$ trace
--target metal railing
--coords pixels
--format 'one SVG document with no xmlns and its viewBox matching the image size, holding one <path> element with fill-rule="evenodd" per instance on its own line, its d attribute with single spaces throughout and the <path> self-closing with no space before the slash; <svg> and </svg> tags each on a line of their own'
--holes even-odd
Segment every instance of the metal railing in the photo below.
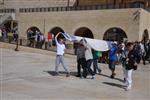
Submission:
<svg viewBox="0 0 150 100">
<path fill-rule="evenodd" d="M 36 44 L 35 40 L 33 40 L 31 45 L 29 45 L 31 41 L 27 39 L 21 39 L 23 38 L 19 39 L 18 45 L 19 44 L 21 46 L 29 47 L 32 48 L 45 50 L 52 51 L 56 51 L 56 46 L 55 45 L 51 46 L 50 47 L 48 41 L 45 41 L 42 46 L 41 48 L 37 48 L 36 45 Z M 0 42 L 9 43 L 10 44 L 14 44 L 15 46 L 16 42 L 15 43 L 14 38 L 11 36 L 7 36 L 7 38 L 3 39 L 4 38 L 0 38 Z M 67 49 L 66 52 L 68 54 L 73 54 L 74 56 L 74 51 L 75 53 L 74 49 L 73 49 L 71 44 L 66 44 Z"/>
<path fill-rule="evenodd" d="M 15 13 L 17 11 L 14 9 L 0 9 L 0 13 Z"/>
<path fill-rule="evenodd" d="M 115 6 L 111 4 L 109 5 L 94 5 L 80 6 L 62 7 L 48 7 L 34 8 L 20 8 L 19 11 L 20 13 L 24 13 L 39 12 L 55 12 L 70 11 L 74 11 L 89 10 L 95 10 L 110 9 L 116 9 L 131 8 L 142 8 L 147 10 L 150 11 L 150 8 L 145 8 L 142 6 L 133 6 L 130 4 L 127 5 L 122 7 L 123 6 L 117 5 L 115 5 Z M 0 13 L 15 13 L 16 11 L 16 9 L 0 9 Z"/>
<path fill-rule="evenodd" d="M 133 6 L 130 4 L 127 5 L 123 7 L 119 5 L 115 5 L 115 6 L 111 4 L 109 5 L 93 5 L 83 6 L 79 6 L 65 7 L 49 7 L 35 8 L 20 8 L 19 11 L 20 13 L 24 13 L 37 12 L 52 12 L 67 11 L 74 11 L 89 10 L 95 10 L 110 9 L 116 9 L 131 8 L 141 8 L 146 9 L 142 6 Z"/>
</svg>

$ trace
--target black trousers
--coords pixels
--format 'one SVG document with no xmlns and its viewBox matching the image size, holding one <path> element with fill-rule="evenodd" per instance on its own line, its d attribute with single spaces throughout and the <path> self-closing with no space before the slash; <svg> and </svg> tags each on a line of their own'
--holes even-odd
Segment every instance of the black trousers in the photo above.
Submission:
<svg viewBox="0 0 150 100">
<path fill-rule="evenodd" d="M 94 60 L 90 59 L 86 61 L 86 68 L 85 75 L 87 76 L 88 71 L 89 73 L 89 74 L 93 75 L 91 76 L 95 75 L 95 74 L 91 68 L 91 65 L 93 61 Z"/>
<path fill-rule="evenodd" d="M 77 72 L 79 77 L 80 77 L 82 76 L 81 71 L 81 67 L 83 70 L 83 75 L 85 73 L 86 67 L 85 69 L 86 62 L 85 58 L 81 58 L 77 60 Z"/>
</svg>

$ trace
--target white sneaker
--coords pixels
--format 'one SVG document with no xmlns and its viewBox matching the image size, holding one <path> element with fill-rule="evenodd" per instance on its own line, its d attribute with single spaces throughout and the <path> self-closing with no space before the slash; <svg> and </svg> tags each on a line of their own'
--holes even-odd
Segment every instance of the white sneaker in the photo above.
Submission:
<svg viewBox="0 0 150 100">
<path fill-rule="evenodd" d="M 127 86 L 128 87 L 124 90 L 128 91 L 131 90 L 131 86 Z"/>
<path fill-rule="evenodd" d="M 93 75 L 91 79 L 95 79 L 95 75 Z"/>
</svg>

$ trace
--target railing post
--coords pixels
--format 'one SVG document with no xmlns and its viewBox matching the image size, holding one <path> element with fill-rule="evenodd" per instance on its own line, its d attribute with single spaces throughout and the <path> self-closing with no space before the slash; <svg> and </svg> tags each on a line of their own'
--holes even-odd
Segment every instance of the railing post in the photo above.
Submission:
<svg viewBox="0 0 150 100">
<path fill-rule="evenodd" d="M 45 50 L 47 50 L 48 42 L 46 40 L 45 45 Z"/>
<path fill-rule="evenodd" d="M 22 45 L 22 39 L 20 39 L 20 45 Z"/>
</svg>

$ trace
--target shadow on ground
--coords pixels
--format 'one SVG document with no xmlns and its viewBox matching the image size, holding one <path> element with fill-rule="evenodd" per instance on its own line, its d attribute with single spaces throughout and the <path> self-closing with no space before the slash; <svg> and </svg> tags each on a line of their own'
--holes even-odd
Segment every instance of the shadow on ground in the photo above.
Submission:
<svg viewBox="0 0 150 100">
<path fill-rule="evenodd" d="M 52 76 L 57 76 L 56 72 L 54 71 L 43 71 L 45 72 Z M 59 75 L 60 73 L 59 77 L 60 76 L 66 75 L 66 72 L 62 71 L 59 71 Z M 76 76 L 77 74 L 77 72 L 70 72 L 71 77 L 72 76 Z"/>
<path fill-rule="evenodd" d="M 109 82 L 101 82 L 104 84 L 116 87 L 120 88 L 125 89 L 125 85 L 118 84 Z"/>
<path fill-rule="evenodd" d="M 121 82 L 124 82 L 124 80 L 120 79 L 115 77 L 115 78 L 112 79 L 117 80 Z M 103 74 L 98 74 L 105 77 L 110 78 L 110 76 Z"/>
</svg>

